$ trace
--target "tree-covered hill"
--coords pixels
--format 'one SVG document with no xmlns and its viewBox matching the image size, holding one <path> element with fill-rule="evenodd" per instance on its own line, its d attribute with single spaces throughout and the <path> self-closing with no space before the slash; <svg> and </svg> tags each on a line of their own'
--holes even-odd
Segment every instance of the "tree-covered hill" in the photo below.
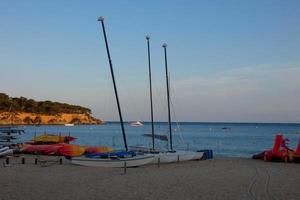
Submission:
<svg viewBox="0 0 300 200">
<path fill-rule="evenodd" d="M 4 93 L 0 93 L 0 111 L 15 112 L 26 112 L 52 115 L 60 113 L 81 114 L 91 114 L 91 110 L 88 108 L 83 107 L 76 105 L 72 105 L 64 103 L 55 102 L 49 101 L 36 101 L 32 99 L 28 99 L 24 97 L 10 97 L 6 94 Z"/>
</svg>

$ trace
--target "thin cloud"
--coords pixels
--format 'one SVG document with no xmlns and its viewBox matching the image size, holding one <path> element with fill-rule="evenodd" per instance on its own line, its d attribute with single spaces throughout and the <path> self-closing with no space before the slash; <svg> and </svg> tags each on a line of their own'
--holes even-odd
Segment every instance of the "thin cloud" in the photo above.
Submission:
<svg viewBox="0 0 300 200">
<path fill-rule="evenodd" d="M 300 66 L 290 65 L 282 66 L 258 65 L 225 71 L 205 77 L 203 76 L 194 77 L 189 79 L 177 81 L 174 88 L 176 94 L 180 94 L 180 105 L 178 109 L 180 113 L 184 113 L 184 117 L 191 119 L 197 119 L 201 121 L 258 121 L 271 122 L 275 121 L 284 122 L 300 122 L 300 86 Z"/>
</svg>

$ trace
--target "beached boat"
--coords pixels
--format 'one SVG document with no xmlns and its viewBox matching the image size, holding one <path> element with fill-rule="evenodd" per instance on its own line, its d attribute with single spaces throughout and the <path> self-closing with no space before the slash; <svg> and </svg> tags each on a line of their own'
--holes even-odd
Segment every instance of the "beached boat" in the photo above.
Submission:
<svg viewBox="0 0 300 200">
<path fill-rule="evenodd" d="M 75 144 L 65 144 L 60 148 L 58 150 L 59 155 L 68 156 L 80 156 L 84 154 L 85 152 L 85 148 Z"/>
<path fill-rule="evenodd" d="M 151 163 L 153 160 L 153 155 L 137 155 L 132 157 L 126 158 L 89 158 L 81 156 L 72 158 L 72 164 L 88 166 L 95 167 L 108 167 L 112 168 L 131 167 L 135 167 L 145 165 Z"/>
<path fill-rule="evenodd" d="M 57 144 L 34 144 L 36 145 L 28 144 L 23 144 L 20 151 L 23 153 L 28 154 L 32 154 L 49 155 L 58 155 L 58 149 L 62 147 L 61 145 Z"/>
<path fill-rule="evenodd" d="M 19 142 L 18 140 L 20 136 L 21 135 L 25 133 L 24 129 L 18 128 L 19 127 L 9 126 L 3 126 L 5 127 L 0 127 L 0 143 L 3 145 L 13 145 L 18 143 Z"/>
<path fill-rule="evenodd" d="M 1 157 L 13 154 L 13 150 L 11 149 L 8 148 L 10 147 L 3 147 L 1 148 L 0 149 L 0 157 Z"/>
<path fill-rule="evenodd" d="M 153 155 L 137 155 L 129 153 L 128 152 L 127 142 L 126 137 L 122 115 L 119 101 L 117 89 L 111 60 L 105 29 L 104 23 L 104 19 L 103 17 L 99 17 L 98 21 L 100 21 L 102 26 L 104 37 L 107 52 L 109 63 L 112 79 L 114 88 L 115 96 L 117 104 L 121 127 L 123 139 L 124 143 L 125 151 L 123 151 L 126 156 L 123 157 L 118 155 L 110 156 L 106 158 L 100 157 L 96 155 L 86 157 L 88 156 L 73 157 L 70 161 L 74 164 L 87 166 L 100 167 L 135 167 L 144 165 L 149 163 L 153 161 L 154 157 Z"/>
<path fill-rule="evenodd" d="M 69 144 L 61 143 L 59 144 L 34 144 L 36 145 L 28 144 L 24 144 L 21 149 L 22 154 L 23 153 L 32 154 L 51 155 L 71 156 L 80 156 L 85 153 L 85 148 L 78 145 L 73 144 Z"/>
<path fill-rule="evenodd" d="M 133 121 L 135 122 L 131 122 L 130 125 L 136 127 L 143 126 L 143 123 L 140 121 Z"/>
<path fill-rule="evenodd" d="M 151 74 L 150 50 L 150 46 L 149 42 L 150 38 L 149 36 L 146 36 L 148 49 L 148 57 L 149 71 L 150 93 L 151 113 L 152 135 L 151 133 L 152 139 L 152 151 L 150 151 L 150 155 L 154 155 L 155 157 L 152 163 L 167 163 L 183 161 L 196 160 L 200 160 L 203 156 L 203 152 L 181 151 L 175 151 L 173 148 L 171 120 L 170 107 L 170 99 L 169 82 L 168 77 L 167 58 L 167 54 L 166 49 L 167 45 L 163 44 L 165 59 L 166 82 L 167 90 L 167 95 L 168 115 L 169 137 L 162 135 L 158 135 L 154 133 L 153 111 L 152 98 Z M 155 149 L 155 139 L 166 140 L 164 141 L 169 141 L 169 147 L 170 147 L 169 151 L 165 152 L 157 152 Z M 151 134 L 144 134 L 144 136 L 148 136 Z"/>
<path fill-rule="evenodd" d="M 22 129 L 17 127 L 7 126 L 3 126 L 5 127 L 0 127 L 0 134 L 4 134 L 11 135 L 16 134 L 20 135 L 24 133 L 25 133 L 24 129 Z"/>
<path fill-rule="evenodd" d="M 11 136 L 12 137 L 18 137 L 18 136 L 23 134 L 24 133 L 25 133 L 24 129 L 21 129 L 17 127 L 0 127 L 0 138 L 5 138 L 6 135 L 9 140 Z"/>
<path fill-rule="evenodd" d="M 203 156 L 203 152 L 184 151 L 175 151 L 173 152 L 161 152 L 157 154 L 154 154 L 155 158 L 152 162 L 154 164 L 161 162 L 159 163 L 166 163 L 179 162 L 195 160 L 199 160 L 202 159 Z"/>
</svg>

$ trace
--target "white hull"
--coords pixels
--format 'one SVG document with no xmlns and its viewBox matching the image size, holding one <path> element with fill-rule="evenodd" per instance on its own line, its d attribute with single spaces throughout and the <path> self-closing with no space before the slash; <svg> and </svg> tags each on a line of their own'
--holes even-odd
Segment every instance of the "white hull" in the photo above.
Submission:
<svg viewBox="0 0 300 200">
<path fill-rule="evenodd" d="M 154 154 L 155 157 L 152 163 L 153 164 L 157 164 L 158 162 L 163 163 L 169 163 L 187 161 L 196 160 L 200 160 L 203 156 L 203 152 L 182 151 L 181 151 L 178 151 L 174 152 L 170 152 Z"/>
<path fill-rule="evenodd" d="M 161 153 L 155 154 L 154 153 L 155 157 L 152 163 L 153 164 L 155 164 L 159 162 L 162 163 L 170 163 L 177 162 L 178 158 L 178 157 L 177 153 L 165 152 L 167 153 Z"/>
<path fill-rule="evenodd" d="M 8 149 L 6 150 L 2 150 L 0 153 L 0 157 L 3 156 L 9 155 L 13 154 L 13 150 L 12 149 Z"/>
<path fill-rule="evenodd" d="M 6 151 L 10 148 L 8 147 L 2 147 L 4 148 L 0 148 L 0 152 Z"/>
<path fill-rule="evenodd" d="M 139 121 L 134 122 L 130 123 L 131 126 L 136 126 L 134 127 L 143 126 L 143 124 Z"/>
<path fill-rule="evenodd" d="M 74 126 L 74 124 L 63 124 L 66 126 Z"/>
<path fill-rule="evenodd" d="M 196 160 L 200 160 L 203 156 L 203 152 L 199 152 L 185 151 L 178 151 L 179 159 L 179 161 L 185 161 Z"/>
<path fill-rule="evenodd" d="M 86 166 L 97 167 L 102 167 L 119 168 L 124 167 L 126 162 L 126 167 L 135 167 L 145 165 L 150 163 L 153 161 L 154 157 L 153 155 L 146 155 L 148 156 L 143 155 L 140 155 L 129 158 L 111 159 L 92 158 L 88 158 L 83 156 L 77 157 L 73 157 L 71 161 L 72 163 L 73 164 Z"/>
</svg>

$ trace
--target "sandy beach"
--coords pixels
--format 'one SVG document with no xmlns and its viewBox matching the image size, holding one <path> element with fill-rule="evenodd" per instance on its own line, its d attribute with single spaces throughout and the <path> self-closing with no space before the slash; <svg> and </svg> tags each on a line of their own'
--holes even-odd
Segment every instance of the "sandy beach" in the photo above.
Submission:
<svg viewBox="0 0 300 200">
<path fill-rule="evenodd" d="M 166 164 L 159 167 L 154 165 L 128 169 L 125 175 L 123 169 L 101 168 L 86 167 L 71 165 L 67 160 L 63 160 L 63 164 L 55 163 L 49 163 L 45 166 L 35 165 L 33 156 L 26 156 L 26 162 L 23 166 L 21 163 L 21 157 L 12 159 L 12 165 L 8 167 L 1 165 L 0 172 L 0 183 L 1 187 L 0 200 L 23 199 L 39 200 L 54 199 L 170 199 L 174 200 L 187 199 L 253 199 L 257 200 L 262 199 L 291 199 L 299 199 L 300 193 L 300 165 L 289 163 L 274 163 L 244 158 L 233 158 L 217 157 L 212 160 L 198 161 L 194 161 L 182 163 Z M 46 159 L 56 161 L 55 157 L 46 158 Z M 2 164 L 5 159 L 1 159 Z"/>
</svg>

